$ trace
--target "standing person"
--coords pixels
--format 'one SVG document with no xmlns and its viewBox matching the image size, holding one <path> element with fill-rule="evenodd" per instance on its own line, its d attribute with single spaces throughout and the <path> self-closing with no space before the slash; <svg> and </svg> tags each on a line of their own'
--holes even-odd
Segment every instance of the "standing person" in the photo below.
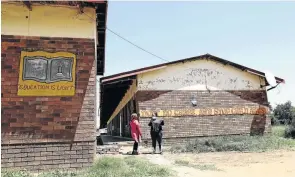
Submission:
<svg viewBox="0 0 295 177">
<path fill-rule="evenodd" d="M 164 120 L 159 118 L 158 117 L 157 112 L 153 113 L 153 116 L 148 125 L 149 126 L 151 127 L 150 134 L 151 134 L 153 150 L 153 153 L 156 153 L 156 142 L 158 142 L 159 148 L 160 153 L 162 154 L 162 137 L 163 135 L 162 130 L 163 130 L 162 126 L 164 126 Z"/>
<path fill-rule="evenodd" d="M 131 135 L 134 141 L 133 149 L 132 153 L 133 155 L 137 155 L 139 154 L 138 151 L 138 147 L 140 140 L 140 138 L 142 135 L 139 122 L 138 119 L 138 117 L 136 113 L 133 113 L 131 116 L 130 126 L 131 130 Z"/>
</svg>

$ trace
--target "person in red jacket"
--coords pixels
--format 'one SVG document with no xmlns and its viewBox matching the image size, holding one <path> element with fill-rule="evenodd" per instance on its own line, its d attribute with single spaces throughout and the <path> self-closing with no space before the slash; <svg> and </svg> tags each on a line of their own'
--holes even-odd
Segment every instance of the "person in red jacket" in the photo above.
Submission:
<svg viewBox="0 0 295 177">
<path fill-rule="evenodd" d="M 132 154 L 134 155 L 138 155 L 138 147 L 140 140 L 140 139 L 142 135 L 139 122 L 138 119 L 138 115 L 135 113 L 134 112 L 131 116 L 130 126 L 131 130 L 131 135 L 134 141 L 133 149 Z"/>
</svg>

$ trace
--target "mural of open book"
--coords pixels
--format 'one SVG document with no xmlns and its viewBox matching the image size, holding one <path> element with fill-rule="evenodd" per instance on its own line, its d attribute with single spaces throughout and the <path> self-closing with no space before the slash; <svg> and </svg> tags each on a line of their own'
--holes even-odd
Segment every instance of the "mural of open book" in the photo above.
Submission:
<svg viewBox="0 0 295 177">
<path fill-rule="evenodd" d="M 22 51 L 21 54 L 19 71 L 18 92 L 18 96 L 75 96 L 76 66 L 76 55 L 72 53 L 66 52 L 57 52 L 35 51 Z"/>
<path fill-rule="evenodd" d="M 27 80 L 32 80 L 43 83 L 52 83 L 60 81 L 73 81 L 72 73 L 73 63 L 73 58 L 62 57 L 50 58 L 46 58 L 42 56 L 26 56 L 28 57 L 24 57 L 23 74 L 22 78 L 24 81 Z"/>
</svg>

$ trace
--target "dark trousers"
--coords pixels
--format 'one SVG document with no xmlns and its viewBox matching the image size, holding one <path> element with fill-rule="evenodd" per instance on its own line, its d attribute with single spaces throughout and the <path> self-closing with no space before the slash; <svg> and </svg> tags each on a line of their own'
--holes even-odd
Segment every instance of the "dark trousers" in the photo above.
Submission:
<svg viewBox="0 0 295 177">
<path fill-rule="evenodd" d="M 133 149 L 133 153 L 136 152 L 137 152 L 138 148 L 138 142 L 134 141 Z"/>
<path fill-rule="evenodd" d="M 162 140 L 162 131 L 159 132 L 151 132 L 152 144 L 152 145 L 155 151 L 156 149 L 156 142 L 158 142 L 160 152 L 162 149 L 161 150 Z"/>
</svg>

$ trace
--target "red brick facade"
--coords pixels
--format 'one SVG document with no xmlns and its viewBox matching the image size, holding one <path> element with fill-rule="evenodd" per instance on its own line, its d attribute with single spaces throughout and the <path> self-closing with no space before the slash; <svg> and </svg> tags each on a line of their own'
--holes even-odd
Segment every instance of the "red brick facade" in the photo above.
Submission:
<svg viewBox="0 0 295 177">
<path fill-rule="evenodd" d="M 2 55 L 1 82 L 2 86 L 1 93 L 1 116 L 2 156 L 2 167 L 27 167 L 34 170 L 44 169 L 46 165 L 47 168 L 81 167 L 84 165 L 79 165 L 82 159 L 86 166 L 92 163 L 94 155 L 95 137 L 95 77 L 96 68 L 95 59 L 95 44 L 94 39 L 66 38 L 31 37 L 2 35 Z M 20 59 L 21 51 L 69 52 L 76 54 L 76 92 L 74 96 L 70 97 L 31 97 L 17 96 Z M 49 158 L 44 156 L 46 153 L 57 157 Z M 31 149 L 30 152 L 23 152 L 29 149 Z"/>
<path fill-rule="evenodd" d="M 166 110 L 176 109 L 217 108 L 252 106 L 267 106 L 267 96 L 265 90 L 232 91 L 175 91 L 168 91 L 138 91 L 136 97 L 138 102 L 139 110 L 152 110 L 156 111 L 157 109 Z M 177 139 L 182 138 L 186 139 L 199 137 L 221 135 L 229 135 L 257 133 L 265 133 L 270 131 L 270 120 L 267 116 L 259 115 L 216 115 L 212 116 L 194 116 L 172 117 L 164 117 L 165 122 L 163 138 L 169 141 L 177 140 Z M 148 118 L 141 118 L 140 120 L 142 127 L 143 135 L 143 139 L 150 139 L 150 131 L 147 125 L 150 119 Z M 193 107 L 191 103 L 192 97 L 195 97 L 198 102 L 197 106 Z"/>
</svg>

